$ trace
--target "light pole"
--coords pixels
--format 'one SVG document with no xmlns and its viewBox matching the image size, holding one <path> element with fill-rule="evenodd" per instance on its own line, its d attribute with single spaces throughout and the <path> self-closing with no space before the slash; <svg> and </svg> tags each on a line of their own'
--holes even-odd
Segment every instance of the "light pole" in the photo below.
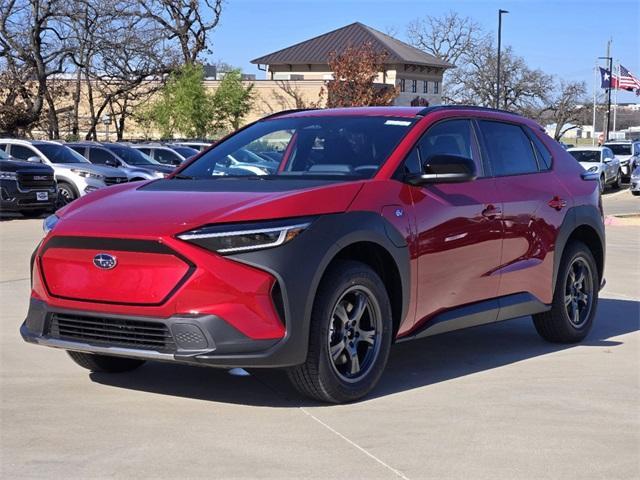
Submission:
<svg viewBox="0 0 640 480">
<path fill-rule="evenodd" d="M 497 81 L 496 90 L 495 109 L 499 108 L 500 100 L 500 73 L 501 51 L 501 39 L 502 19 L 502 15 L 510 12 L 499 8 L 498 15 L 498 36 L 497 59 Z"/>
</svg>

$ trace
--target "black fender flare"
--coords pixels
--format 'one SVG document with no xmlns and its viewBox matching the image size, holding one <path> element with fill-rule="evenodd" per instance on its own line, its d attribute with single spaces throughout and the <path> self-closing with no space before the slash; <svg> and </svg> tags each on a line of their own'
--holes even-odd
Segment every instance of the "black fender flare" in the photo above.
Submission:
<svg viewBox="0 0 640 480">
<path fill-rule="evenodd" d="M 379 214 L 374 212 L 357 211 L 338 214 L 323 215 L 314 220 L 310 226 L 293 241 L 276 248 L 233 255 L 229 258 L 269 272 L 279 281 L 283 301 L 286 330 L 285 337 L 268 352 L 265 352 L 265 360 L 276 365 L 296 365 L 305 362 L 307 353 L 312 309 L 318 287 L 329 265 L 344 248 L 359 242 L 367 242 L 377 244 L 388 252 L 395 262 L 401 281 L 402 300 L 401 319 L 406 318 L 411 293 L 409 250 L 407 243 L 398 230 Z"/>
<path fill-rule="evenodd" d="M 604 221 L 601 212 L 596 206 L 590 205 L 582 205 L 572 207 L 568 210 L 562 223 L 559 229 L 555 244 L 555 252 L 553 270 L 553 289 L 554 293 L 561 260 L 567 243 L 572 234 L 581 226 L 587 226 L 592 228 L 596 233 L 599 239 L 602 250 L 602 271 L 604 271 L 604 265 L 606 250 Z"/>
</svg>

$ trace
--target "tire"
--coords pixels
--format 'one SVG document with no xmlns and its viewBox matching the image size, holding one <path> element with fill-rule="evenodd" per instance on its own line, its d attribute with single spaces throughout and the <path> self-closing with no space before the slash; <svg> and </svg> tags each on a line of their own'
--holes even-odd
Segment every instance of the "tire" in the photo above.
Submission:
<svg viewBox="0 0 640 480">
<path fill-rule="evenodd" d="M 19 212 L 25 217 L 28 218 L 37 218 L 48 212 L 48 210 L 47 210 L 41 209 L 43 210 L 31 210 Z"/>
<path fill-rule="evenodd" d="M 605 178 L 604 175 L 601 175 L 599 183 L 599 188 L 600 194 L 604 193 L 606 186 Z"/>
<path fill-rule="evenodd" d="M 621 187 L 621 177 L 622 175 L 620 170 L 618 170 L 616 174 L 616 176 L 615 180 L 613 184 L 613 188 L 618 189 L 622 188 Z"/>
<path fill-rule="evenodd" d="M 78 197 L 72 185 L 66 182 L 58 182 L 58 202 L 61 207 L 69 203 L 70 203 Z"/>
<path fill-rule="evenodd" d="M 66 351 L 74 362 L 80 366 L 93 372 L 110 373 L 121 373 L 131 371 L 141 366 L 145 361 L 143 360 L 121 357 L 110 356 L 70 351 Z"/>
<path fill-rule="evenodd" d="M 288 369 L 287 373 L 292 384 L 301 394 L 323 402 L 336 403 L 350 402 L 361 398 L 371 391 L 380 379 L 387 362 L 392 339 L 393 324 L 390 301 L 382 280 L 368 265 L 354 261 L 341 261 L 330 267 L 319 286 L 312 310 L 308 354 L 304 364 Z"/>
<path fill-rule="evenodd" d="M 589 248 L 582 242 L 576 241 L 571 243 L 565 248 L 558 273 L 551 310 L 533 316 L 533 320 L 536 330 L 545 340 L 555 343 L 576 343 L 582 341 L 590 331 L 597 308 L 600 280 L 595 260 Z M 584 279 L 576 284 L 581 269 L 584 273 Z M 578 283 L 582 286 L 576 289 Z"/>
<path fill-rule="evenodd" d="M 632 191 L 631 193 L 635 196 L 639 196 L 640 195 L 640 191 Z"/>
</svg>

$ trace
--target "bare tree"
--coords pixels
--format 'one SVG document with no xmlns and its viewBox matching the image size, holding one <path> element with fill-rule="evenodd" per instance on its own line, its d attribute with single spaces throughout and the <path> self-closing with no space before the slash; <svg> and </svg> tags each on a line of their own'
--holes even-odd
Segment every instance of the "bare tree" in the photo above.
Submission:
<svg viewBox="0 0 640 480">
<path fill-rule="evenodd" d="M 469 17 L 463 17 L 452 11 L 441 17 L 428 16 L 414 20 L 407 27 L 407 33 L 410 43 L 416 47 L 429 53 L 442 60 L 455 65 L 464 60 L 474 49 L 487 42 L 488 38 L 486 34 L 478 23 Z"/>
<path fill-rule="evenodd" d="M 554 139 L 559 140 L 569 131 L 580 126 L 585 117 L 584 112 L 588 110 L 592 111 L 587 102 L 583 100 L 586 93 L 586 86 L 584 82 L 568 82 L 563 80 L 559 80 L 557 87 L 545 100 L 546 105 L 540 112 L 539 117 L 556 125 L 554 133 Z"/>
<path fill-rule="evenodd" d="M 501 60 L 501 68 L 503 72 L 501 94 L 499 104 L 501 108 L 533 116 L 537 115 L 541 110 L 545 101 L 553 86 L 553 78 L 538 69 L 532 69 L 528 67 L 523 59 L 515 55 L 509 46 L 503 50 Z M 497 60 L 496 50 L 491 44 L 486 43 L 470 52 L 466 63 L 453 71 L 446 97 L 447 102 L 461 104 L 467 104 L 491 107 L 495 105 L 496 87 L 496 80 L 495 75 Z"/>
<path fill-rule="evenodd" d="M 182 56 L 182 63 L 187 64 L 192 64 L 196 62 L 200 55 L 209 48 L 208 35 L 218 24 L 222 10 L 223 0 L 137 0 L 139 9 L 139 16 L 151 19 L 162 29 L 166 32 L 166 36 L 169 41 L 177 40 Z"/>
<path fill-rule="evenodd" d="M 3 82 L 0 86 L 0 128 L 12 133 L 26 132 L 38 121 L 45 105 L 49 107 L 48 115 L 52 136 L 58 136 L 57 118 L 52 96 L 48 89 L 48 79 L 61 72 L 69 51 L 65 36 L 64 26 L 58 21 L 62 5 L 60 0 L 9 0 L 0 4 L 0 72 Z"/>
</svg>

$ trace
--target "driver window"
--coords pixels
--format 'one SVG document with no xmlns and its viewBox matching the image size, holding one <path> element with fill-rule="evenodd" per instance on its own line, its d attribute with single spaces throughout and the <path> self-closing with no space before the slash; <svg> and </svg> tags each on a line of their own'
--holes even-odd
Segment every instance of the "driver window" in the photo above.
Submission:
<svg viewBox="0 0 640 480">
<path fill-rule="evenodd" d="M 468 120 L 460 119 L 440 122 L 430 128 L 422 137 L 419 142 L 418 147 L 421 163 L 423 164 L 428 161 L 429 157 L 436 155 L 452 155 L 464 157 L 472 159 L 476 164 L 476 168 L 479 173 L 483 171 L 481 163 L 473 147 L 472 123 Z"/>
</svg>

